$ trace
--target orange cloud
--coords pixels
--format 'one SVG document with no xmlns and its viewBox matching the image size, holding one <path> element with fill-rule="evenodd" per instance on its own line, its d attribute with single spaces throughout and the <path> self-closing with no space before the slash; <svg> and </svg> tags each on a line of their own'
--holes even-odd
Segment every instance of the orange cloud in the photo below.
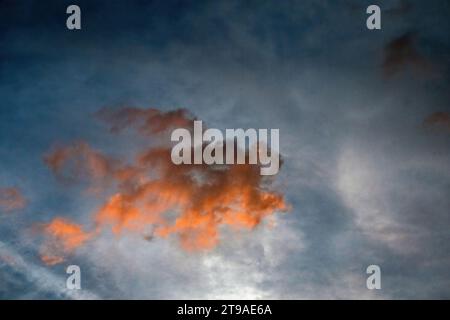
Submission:
<svg viewBox="0 0 450 320">
<path fill-rule="evenodd" d="M 89 238 L 89 234 L 83 231 L 82 227 L 67 220 L 60 218 L 56 218 L 50 223 L 44 226 L 44 232 L 59 240 L 62 245 L 64 250 L 73 250 L 81 245 Z"/>
<path fill-rule="evenodd" d="M 107 177 L 112 166 L 112 162 L 100 153 L 93 149 L 86 143 L 81 141 L 80 141 L 69 146 L 59 147 L 55 148 L 52 152 L 44 156 L 44 161 L 54 174 L 64 179 L 71 180 L 75 180 L 83 176 L 96 179 L 101 179 Z"/>
<path fill-rule="evenodd" d="M 10 212 L 11 211 L 22 209 L 26 206 L 26 200 L 22 194 L 17 188 L 9 187 L 2 187 L 4 188 L 0 188 L 0 211 Z"/>
<path fill-rule="evenodd" d="M 259 165 L 240 164 L 230 165 L 176 165 L 172 163 L 170 155 L 172 147 L 167 145 L 145 148 L 136 154 L 133 162 L 128 164 L 112 160 L 89 147 L 85 142 L 56 149 L 46 157 L 46 162 L 55 174 L 63 172 L 75 162 L 78 170 L 72 171 L 74 179 L 79 172 L 92 172 L 92 181 L 98 175 L 114 182 L 114 191 L 92 215 L 93 229 L 97 232 L 107 229 L 118 235 L 124 232 L 137 232 L 143 235 L 149 232 L 154 236 L 165 238 L 174 235 L 178 238 L 182 247 L 188 250 L 211 249 L 220 242 L 220 229 L 227 226 L 236 229 L 252 229 L 259 225 L 266 217 L 289 209 L 282 195 L 271 188 L 273 177 L 261 176 Z M 112 111 L 105 109 L 101 111 L 102 118 L 110 123 L 114 132 L 131 128 L 144 135 L 163 133 L 169 128 L 182 126 L 190 127 L 193 120 L 186 111 L 181 110 L 163 113 L 153 109 L 128 108 Z M 79 227 L 63 225 L 59 219 L 45 230 L 56 236 L 68 252 L 90 238 Z"/>
<path fill-rule="evenodd" d="M 41 261 L 45 263 L 45 264 L 50 266 L 54 265 L 59 264 L 65 261 L 65 259 L 61 256 L 47 255 L 43 254 L 42 256 L 41 254 Z"/>
<path fill-rule="evenodd" d="M 43 233 L 46 237 L 46 242 L 41 250 L 41 259 L 45 264 L 51 265 L 63 262 L 65 254 L 70 253 L 83 244 L 92 237 L 92 233 L 85 232 L 81 226 L 63 218 L 55 218 L 49 223 L 42 226 Z"/>
</svg>

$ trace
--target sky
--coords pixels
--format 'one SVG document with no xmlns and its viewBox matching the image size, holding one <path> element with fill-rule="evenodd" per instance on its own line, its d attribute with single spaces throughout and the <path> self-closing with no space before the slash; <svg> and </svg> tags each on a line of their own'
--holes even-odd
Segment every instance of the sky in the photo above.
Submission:
<svg viewBox="0 0 450 320">
<path fill-rule="evenodd" d="M 449 1 L 324 1 L 64 1 L 0 0 L 0 299 L 450 299 L 450 76 Z M 282 165 L 277 176 L 260 177 L 258 165 L 202 166 L 177 166 L 170 162 L 170 130 L 188 126 L 197 118 L 210 128 L 279 128 Z M 372 3 L 381 7 L 381 30 L 366 29 L 366 7 Z M 66 7 L 75 3 L 81 8 L 81 30 L 66 29 Z M 66 267 L 77 264 L 81 270 L 81 290 L 66 289 Z M 366 289 L 366 267 L 377 264 L 381 270 L 381 290 Z"/>
</svg>

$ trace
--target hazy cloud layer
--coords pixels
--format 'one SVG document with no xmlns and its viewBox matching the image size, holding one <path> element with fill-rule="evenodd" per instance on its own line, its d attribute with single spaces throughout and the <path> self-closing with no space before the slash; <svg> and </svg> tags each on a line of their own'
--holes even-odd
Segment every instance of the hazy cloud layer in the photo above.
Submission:
<svg viewBox="0 0 450 320">
<path fill-rule="evenodd" d="M 365 28 L 365 7 L 372 2 L 325 1 L 241 2 L 237 1 L 155 2 L 126 2 L 79 1 L 83 11 L 83 30 L 69 33 L 64 27 L 66 2 L 56 1 L 45 5 L 32 1 L 5 1 L 0 6 L 0 95 L 0 185 L 17 187 L 26 198 L 27 206 L 0 216 L 0 267 L 1 297 L 10 298 L 344 298 L 368 299 L 399 298 L 450 298 L 449 217 L 450 157 L 446 118 L 449 113 L 449 82 L 448 1 L 381 1 L 384 12 L 381 31 L 371 32 Z M 97 233 L 95 215 L 125 193 L 116 185 L 129 164 L 125 195 L 141 182 L 135 155 L 164 143 L 167 123 L 185 126 L 195 115 L 213 128 L 279 128 L 283 166 L 269 187 L 292 208 L 288 214 L 280 214 L 281 204 L 272 207 L 274 214 L 249 228 L 232 229 L 218 223 L 215 227 L 220 239 L 210 250 L 184 250 L 177 235 L 163 239 L 152 231 L 114 233 L 128 223 L 116 209 L 101 217 L 110 217 L 102 231 Z M 217 190 L 216 201 L 228 203 L 218 195 L 235 185 L 219 183 L 205 193 L 179 177 L 190 172 L 178 172 L 163 161 L 140 163 L 153 166 L 162 163 L 163 175 L 174 184 L 157 188 L 171 199 L 185 195 L 184 203 L 190 205 Z M 65 283 L 65 265 L 78 264 L 83 271 L 83 296 L 68 296 L 60 286 Z M 261 185 L 250 168 L 246 180 L 230 173 L 240 188 L 260 205 Z M 372 263 L 382 268 L 382 291 L 367 291 L 365 268 Z M 46 256 L 50 267 L 40 260 L 48 252 L 58 254 Z M 251 206 L 250 214 L 260 210 Z"/>
</svg>

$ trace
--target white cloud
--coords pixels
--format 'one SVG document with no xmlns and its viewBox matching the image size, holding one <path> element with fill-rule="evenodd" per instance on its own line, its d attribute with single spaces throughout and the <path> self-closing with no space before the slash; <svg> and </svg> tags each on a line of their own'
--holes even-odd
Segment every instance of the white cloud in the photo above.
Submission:
<svg viewBox="0 0 450 320">
<path fill-rule="evenodd" d="M 135 235 L 125 235 L 118 239 L 111 239 L 112 235 L 104 234 L 80 252 L 95 266 L 94 272 L 108 271 L 107 281 L 112 282 L 104 287 L 116 287 L 125 294 L 127 298 L 204 299 L 251 299 L 276 298 L 277 294 L 266 283 L 274 280 L 273 275 L 278 273 L 280 277 L 284 271 L 283 264 L 287 261 L 292 253 L 299 254 L 303 248 L 301 234 L 290 227 L 285 219 L 280 218 L 272 222 L 272 226 L 262 225 L 253 231 L 224 231 L 220 246 L 208 252 L 186 252 L 179 247 L 176 239 L 164 239 L 156 238 L 149 242 Z"/>
</svg>

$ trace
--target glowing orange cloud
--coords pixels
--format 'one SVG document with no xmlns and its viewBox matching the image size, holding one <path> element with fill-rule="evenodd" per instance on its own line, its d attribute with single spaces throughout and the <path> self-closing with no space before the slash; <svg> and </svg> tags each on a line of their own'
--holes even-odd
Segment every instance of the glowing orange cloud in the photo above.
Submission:
<svg viewBox="0 0 450 320">
<path fill-rule="evenodd" d="M 62 256 L 41 254 L 41 258 L 42 262 L 46 263 L 45 264 L 50 266 L 58 264 L 64 262 L 65 260 Z"/>
<path fill-rule="evenodd" d="M 79 246 L 85 242 L 89 238 L 89 234 L 85 233 L 82 228 L 82 227 L 69 221 L 65 220 L 61 218 L 55 218 L 51 223 L 47 224 L 44 228 L 44 232 L 59 240 L 65 250 L 71 250 Z"/>
<path fill-rule="evenodd" d="M 24 197 L 21 192 L 17 188 L 9 187 L 5 187 L 1 188 L 0 186 L 0 211 L 10 212 L 11 211 L 22 209 L 26 206 L 26 201 Z"/>
<path fill-rule="evenodd" d="M 92 234 L 85 232 L 81 226 L 63 218 L 55 218 L 49 223 L 42 226 L 43 232 L 47 236 L 47 240 L 41 251 L 41 258 L 43 262 L 49 265 L 60 263 L 64 261 L 64 255 L 71 252 L 86 242 L 92 235 Z"/>
<path fill-rule="evenodd" d="M 76 170 L 70 171 L 72 179 L 83 172 L 89 172 L 93 182 L 99 177 L 113 182 L 114 191 L 93 214 L 93 227 L 96 233 L 107 228 L 118 235 L 124 232 L 150 233 L 155 236 L 162 237 L 177 236 L 183 248 L 191 250 L 211 249 L 219 243 L 221 226 L 226 226 L 236 229 L 252 229 L 259 225 L 265 218 L 281 211 L 287 211 L 288 207 L 282 195 L 271 188 L 273 177 L 261 176 L 259 165 L 240 164 L 228 165 L 176 165 L 171 162 L 171 147 L 166 145 L 146 148 L 138 153 L 130 165 L 111 159 L 83 143 L 78 142 L 73 145 L 55 149 L 44 158 L 46 162 L 56 175 L 71 168 L 75 163 Z M 182 126 L 191 128 L 193 119 L 188 117 L 187 111 L 179 110 L 164 113 L 153 109 L 126 108 L 117 110 L 104 109 L 98 114 L 111 125 L 111 131 L 120 131 L 130 127 L 143 135 L 163 133 L 169 128 Z M 65 223 L 57 218 L 46 229 L 47 233 L 51 234 L 61 242 L 66 251 L 70 251 L 90 238 L 80 227 Z"/>
</svg>

